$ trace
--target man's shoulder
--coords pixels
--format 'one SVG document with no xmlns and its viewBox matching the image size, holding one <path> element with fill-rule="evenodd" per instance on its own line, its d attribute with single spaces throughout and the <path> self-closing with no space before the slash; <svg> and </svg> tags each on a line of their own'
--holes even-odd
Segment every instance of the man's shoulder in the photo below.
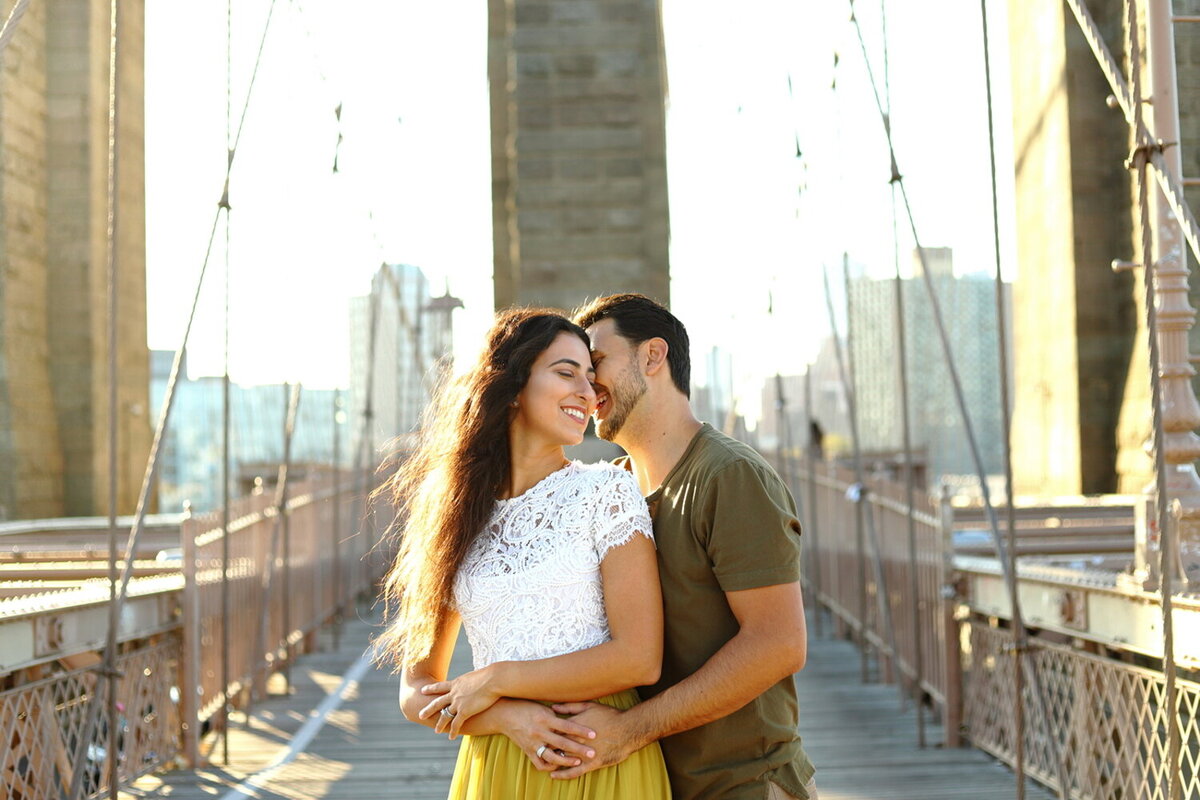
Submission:
<svg viewBox="0 0 1200 800">
<path fill-rule="evenodd" d="M 712 475 L 731 470 L 746 469 L 774 474 L 773 468 L 755 449 L 746 444 L 723 433 L 715 428 L 706 426 L 700 434 L 701 438 L 693 453 L 693 460 L 696 467 Z"/>
</svg>

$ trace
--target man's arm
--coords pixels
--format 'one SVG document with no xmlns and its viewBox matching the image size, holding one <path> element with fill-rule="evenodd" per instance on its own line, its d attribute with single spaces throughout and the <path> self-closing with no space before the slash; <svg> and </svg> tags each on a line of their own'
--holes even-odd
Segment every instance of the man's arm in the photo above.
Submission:
<svg viewBox="0 0 1200 800">
<path fill-rule="evenodd" d="M 739 632 L 711 657 L 698 671 L 674 686 L 623 713 L 595 704 L 555 704 L 555 711 L 574 715 L 573 720 L 597 732 L 594 748 L 597 756 L 579 765 L 551 773 L 554 778 L 571 779 L 598 768 L 621 762 L 632 752 L 660 738 L 703 725 L 737 711 L 779 681 L 804 668 L 807 648 L 806 628 L 800 583 L 796 582 L 725 593 L 739 626 Z"/>
</svg>

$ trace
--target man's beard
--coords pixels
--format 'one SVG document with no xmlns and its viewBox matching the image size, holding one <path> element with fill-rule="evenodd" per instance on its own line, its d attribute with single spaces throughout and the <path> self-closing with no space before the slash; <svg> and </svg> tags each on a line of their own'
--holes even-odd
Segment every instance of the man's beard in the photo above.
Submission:
<svg viewBox="0 0 1200 800">
<path fill-rule="evenodd" d="M 598 422 L 596 429 L 597 437 L 607 441 L 613 441 L 627 420 L 630 414 L 647 390 L 647 385 L 640 372 L 631 364 L 619 377 L 617 381 L 609 390 L 609 402 L 612 406 L 607 416 Z"/>
</svg>

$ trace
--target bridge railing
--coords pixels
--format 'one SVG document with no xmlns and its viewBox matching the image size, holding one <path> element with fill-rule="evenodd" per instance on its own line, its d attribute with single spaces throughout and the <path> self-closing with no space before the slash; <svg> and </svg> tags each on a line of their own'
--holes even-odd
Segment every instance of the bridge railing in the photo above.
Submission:
<svg viewBox="0 0 1200 800">
<path fill-rule="evenodd" d="M 943 589 L 952 581 L 952 526 L 948 506 L 920 491 L 914 496 L 915 573 L 909 556 L 907 499 L 904 485 L 881 477 L 870 477 L 858 488 L 854 472 L 831 462 L 775 458 L 775 463 L 797 499 L 805 535 L 804 582 L 818 604 L 829 611 L 839 634 L 853 636 L 864 652 L 864 680 L 869 654 L 877 658 L 883 680 L 890 682 L 901 676 L 909 694 L 927 696 L 943 720 L 950 742 L 955 744 L 961 715 L 959 659 L 953 608 Z"/>
<path fill-rule="evenodd" d="M 919 489 L 914 496 L 915 561 L 909 556 L 906 487 L 886 477 L 872 476 L 859 488 L 854 472 L 830 462 L 774 458 L 774 462 L 794 493 L 805 530 L 804 582 L 811 602 L 828 611 L 838 634 L 853 638 L 864 652 L 864 679 L 869 658 L 877 661 L 882 681 L 898 680 L 907 694 L 916 695 L 916 653 L 922 652 L 920 688 L 942 721 L 946 747 L 967 741 L 1012 765 L 1018 739 L 1023 743 L 1024 772 L 1054 788 L 1067 779 L 1067 797 L 1087 799 L 1171 800 L 1169 742 L 1171 714 L 1165 675 L 1156 662 L 1131 650 L 1114 654 L 1099 645 L 1036 629 L 1025 654 L 1026 672 L 1037 677 L 1022 684 L 1024 722 L 1017 721 L 1011 629 L 1003 616 L 974 609 L 974 566 L 991 545 L 980 540 L 985 523 L 979 506 L 944 489 L 937 497 Z M 1018 507 L 1014 512 L 1021 581 L 1052 558 L 1083 556 L 1084 563 L 1131 560 L 1134 546 L 1132 498 L 1110 497 Z M 1176 716 L 1184 746 L 1178 773 L 1181 800 L 1200 800 L 1200 683 L 1179 678 Z M 1125 597 L 1112 590 L 1115 601 L 1145 608 L 1150 622 L 1157 620 L 1154 592 Z M 913 632 L 914 599 L 921 636 Z M 1098 578 L 1081 572 L 1082 583 Z M 875 548 L 868 526 L 875 527 Z M 858 514 L 864 514 L 860 538 Z"/>
<path fill-rule="evenodd" d="M 1014 718 L 1014 679 L 1010 632 L 976 618 L 966 622 L 970 642 L 963 656 L 967 665 L 965 687 L 966 728 L 972 744 L 1011 764 L 1015 761 L 1017 736 L 1022 736 L 1025 772 L 1057 789 L 1064 774 L 1068 785 L 1064 796 L 1084 799 L 1175 800 L 1168 789 L 1172 768 L 1169 756 L 1169 705 L 1164 672 L 1106 658 L 1063 644 L 1037 640 L 1026 657 L 1042 688 L 1045 713 L 1018 726 Z M 1178 708 L 1176 717 L 1185 747 L 1180 766 L 1180 800 L 1200 799 L 1200 684 L 1181 679 L 1177 682 Z M 1026 710 L 1039 707 L 1033 688 L 1028 680 L 1022 686 Z"/>
<path fill-rule="evenodd" d="M 285 516 L 278 514 L 272 498 L 258 494 L 235 502 L 230 522 L 228 583 L 222 581 L 222 527 L 219 513 L 185 517 L 173 545 L 181 545 L 182 558 L 167 553 L 170 572 L 133 580 L 119 628 L 118 754 L 122 784 L 181 756 L 192 765 L 199 764 L 199 731 L 221 725 L 226 696 L 236 709 L 262 696 L 267 678 L 314 644 L 317 629 L 351 606 L 360 592 L 373 590 L 391 555 L 375 545 L 386 525 L 387 504 L 364 504 L 365 487 L 346 479 L 336 488 L 329 472 L 293 485 Z M 109 767 L 106 683 L 97 673 L 107 625 L 108 581 L 23 580 L 0 584 L 0 750 L 0 800 L 54 800 L 103 796 L 107 791 Z M 229 682 L 223 686 L 224 639 L 228 638 Z M 228 617 L 222 611 L 222 593 L 228 591 Z"/>
<path fill-rule="evenodd" d="M 265 494 L 252 495 L 230 504 L 228 581 L 222 577 L 223 529 L 220 511 L 186 518 L 182 527 L 184 587 L 183 600 L 183 682 L 196 690 L 181 707 L 185 723 L 184 754 L 190 764 L 198 762 L 197 730 L 210 719 L 219 723 L 224 706 L 241 707 L 264 695 L 269 675 L 290 666 L 296 654 L 311 650 L 315 631 L 350 608 L 359 592 L 377 585 L 391 556 L 377 548 L 378 536 L 388 526 L 380 504 L 363 503 L 364 490 L 351 486 L 335 489 L 329 475 L 319 473 L 292 487 L 285 515 L 280 515 L 272 497 Z"/>
<path fill-rule="evenodd" d="M 34 580 L 0 584 L 0 742 L 0 798 L 7 800 L 95 796 L 106 786 L 107 728 L 98 710 L 104 706 L 104 682 L 96 672 L 105 635 L 109 590 L 107 582 L 91 581 L 72 586 L 56 581 L 39 588 Z M 132 778 L 169 761 L 176 754 L 180 728 L 177 707 L 181 643 L 178 607 L 183 578 L 177 573 L 133 580 L 119 635 L 118 731 L 122 774 Z"/>
</svg>

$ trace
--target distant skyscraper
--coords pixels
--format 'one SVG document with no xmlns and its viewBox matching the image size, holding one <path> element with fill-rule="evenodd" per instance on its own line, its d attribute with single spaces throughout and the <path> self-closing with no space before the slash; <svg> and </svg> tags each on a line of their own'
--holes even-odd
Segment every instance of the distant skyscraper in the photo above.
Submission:
<svg viewBox="0 0 1200 800">
<path fill-rule="evenodd" d="M 718 429 L 724 429 L 730 412 L 734 403 L 732 354 L 715 345 L 706 353 L 702 363 L 704 371 L 703 376 L 703 384 L 693 388 L 693 406 L 699 419 L 708 422 Z"/>
<path fill-rule="evenodd" d="M 810 422 L 820 430 L 824 454 L 835 457 L 846 455 L 849 450 L 850 430 L 846 397 L 838 370 L 833 338 L 828 337 L 822 341 L 816 359 L 808 366 L 809 375 L 784 375 L 778 380 L 773 376 L 766 379 L 761 397 L 761 416 L 759 426 L 760 445 L 770 451 L 783 443 L 793 448 L 804 448 L 809 445 L 812 432 Z M 779 384 L 783 388 L 783 405 L 786 412 L 785 422 L 791 429 L 779 430 Z M 812 405 L 811 420 L 807 406 L 810 391 Z"/>
<path fill-rule="evenodd" d="M 452 311 L 463 306 L 461 301 L 447 293 L 434 298 L 424 273 L 416 265 L 383 265 L 373 277 L 370 295 L 350 299 L 351 384 L 348 410 L 352 433 L 351 440 L 357 446 L 363 429 L 368 387 L 370 383 L 372 417 L 368 439 L 370 459 L 375 459 L 395 437 L 415 431 L 441 372 L 448 367 L 452 349 Z M 372 357 L 374 361 L 373 374 L 367 375 Z M 372 326 L 374 330 L 374 352 L 372 356 Z"/>
<path fill-rule="evenodd" d="M 757 431 L 760 445 L 767 450 L 773 450 L 779 447 L 802 448 L 808 440 L 808 423 L 805 404 L 805 375 L 783 375 L 766 377 L 762 390 L 760 415 Z"/>
<path fill-rule="evenodd" d="M 161 447 L 158 475 L 159 511 L 179 512 L 186 500 L 197 513 L 217 508 L 221 502 L 223 411 L 223 379 L 219 376 L 188 379 L 185 361 L 176 388 L 171 419 Z M 283 385 L 234 386 L 230 387 L 231 490 L 234 497 L 244 493 L 255 476 L 272 483 L 282 457 L 288 392 Z M 290 454 L 293 465 L 308 463 L 332 464 L 334 448 L 334 391 L 302 389 Z M 156 409 L 162 406 L 174 353 L 170 351 L 151 351 L 151 402 Z M 341 424 L 341 463 L 349 464 L 347 425 Z"/>
<path fill-rule="evenodd" d="M 955 276 L 949 248 L 927 248 L 926 263 L 937 292 L 973 426 L 979 442 L 985 473 L 996 474 L 1003 471 L 1003 450 L 998 343 L 994 278 L 983 274 Z M 914 277 L 902 281 L 905 312 L 907 370 L 912 446 L 927 451 L 929 475 L 976 473 L 922 278 L 920 260 L 913 252 Z M 895 280 L 851 279 L 849 290 L 849 324 L 857 390 L 857 410 L 862 449 L 866 452 L 899 451 L 903 446 L 895 314 Z"/>
</svg>

